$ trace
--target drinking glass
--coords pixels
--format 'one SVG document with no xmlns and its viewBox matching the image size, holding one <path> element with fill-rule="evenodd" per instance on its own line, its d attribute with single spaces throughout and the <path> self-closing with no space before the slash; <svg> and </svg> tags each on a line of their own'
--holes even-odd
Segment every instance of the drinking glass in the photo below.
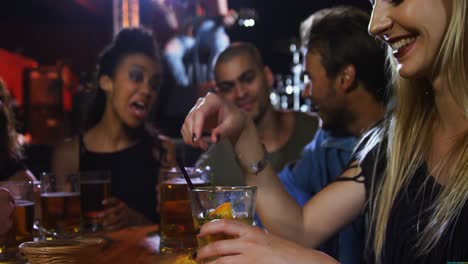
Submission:
<svg viewBox="0 0 468 264">
<path fill-rule="evenodd" d="M 216 186 L 212 187 L 199 187 L 190 191 L 191 204 L 194 227 L 197 233 L 203 224 L 215 219 L 232 219 L 249 225 L 253 224 L 255 209 L 255 199 L 257 187 L 253 186 L 240 186 L 236 187 L 220 186 Z M 224 234 L 216 234 L 202 237 L 197 237 L 198 248 L 200 248 L 215 241 L 234 238 Z"/>
<path fill-rule="evenodd" d="M 102 202 L 111 197 L 111 175 L 110 171 L 90 171 L 86 172 L 80 172 L 81 207 L 83 218 L 83 232 L 99 232 L 103 230 L 103 226 L 102 219 L 98 217 L 98 214 L 104 210 L 105 208 Z"/>
<path fill-rule="evenodd" d="M 42 212 L 41 227 L 40 229 L 42 238 L 47 240 L 58 239 L 73 238 L 80 235 L 81 229 L 81 212 L 80 189 L 79 174 L 57 175 L 50 173 L 43 173 L 41 177 L 41 208 Z"/>
<path fill-rule="evenodd" d="M 33 182 L 15 181 L 4 181 L 0 183 L 0 187 L 8 189 L 14 198 L 15 206 L 13 217 L 13 226 L 9 232 L 8 232 L 6 241 L 0 246 L 0 264 L 4 261 L 11 261 L 20 260 L 21 256 L 18 250 L 18 245 L 24 242 L 33 240 L 34 207 L 33 190 Z"/>
<path fill-rule="evenodd" d="M 160 253 L 174 253 L 188 251 L 196 247 L 196 234 L 193 225 L 190 198 L 189 200 L 188 186 L 184 177 L 178 168 L 171 168 L 161 172 L 159 181 L 160 183 L 158 187 L 161 219 L 160 228 L 160 233 L 161 237 L 160 244 Z M 186 170 L 190 177 L 192 182 L 196 186 L 206 186 L 210 183 L 208 170 L 199 168 L 187 167 Z"/>
</svg>

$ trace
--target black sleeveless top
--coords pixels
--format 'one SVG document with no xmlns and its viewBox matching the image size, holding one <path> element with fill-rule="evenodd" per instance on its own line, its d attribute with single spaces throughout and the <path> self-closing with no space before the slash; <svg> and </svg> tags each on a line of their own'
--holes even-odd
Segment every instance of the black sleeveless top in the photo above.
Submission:
<svg viewBox="0 0 468 264">
<path fill-rule="evenodd" d="M 416 246 L 423 231 L 431 219 L 434 211 L 431 207 L 444 187 L 437 183 L 435 179 L 429 174 L 426 165 L 423 164 L 419 167 L 410 181 L 398 194 L 391 210 L 386 232 L 386 237 L 380 263 L 384 264 L 391 263 L 438 263 L 457 262 L 468 261 L 468 203 L 466 201 L 458 219 L 449 225 L 446 231 L 437 243 L 427 255 L 419 255 Z M 362 170 L 362 174 L 367 177 L 372 174 L 375 162 L 377 161 L 376 174 L 373 178 L 366 178 L 365 182 L 367 195 L 369 195 L 372 184 L 378 184 L 382 179 L 383 171 L 385 167 L 386 159 L 384 155 L 376 155 L 377 151 L 375 149 L 369 153 L 361 164 Z M 368 263 L 375 263 L 374 254 L 373 250 L 368 248 L 365 255 Z M 372 229 L 371 232 L 370 241 L 372 241 Z M 377 160 L 376 156 L 381 156 Z"/>
<path fill-rule="evenodd" d="M 18 160 L 12 159 L 11 159 L 6 160 L 8 161 L 0 162 L 0 181 L 4 181 L 7 180 L 19 171 L 24 170 L 26 170 L 26 167 L 23 162 Z"/>
<path fill-rule="evenodd" d="M 80 151 L 79 170 L 84 171 L 107 170 L 111 172 L 111 189 L 112 195 L 118 198 L 127 204 L 127 206 L 143 214 L 145 217 L 154 222 L 159 222 L 159 216 L 156 212 L 156 188 L 159 169 L 160 165 L 159 161 L 153 158 L 152 149 L 152 143 L 149 136 L 145 136 L 139 142 L 132 146 L 121 151 L 109 153 L 98 153 L 87 150 L 84 144 L 82 136 L 80 136 Z"/>
</svg>

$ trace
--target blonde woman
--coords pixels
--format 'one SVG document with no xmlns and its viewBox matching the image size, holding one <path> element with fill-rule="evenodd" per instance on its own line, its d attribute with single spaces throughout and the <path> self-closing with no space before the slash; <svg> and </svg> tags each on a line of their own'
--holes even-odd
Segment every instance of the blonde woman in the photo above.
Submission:
<svg viewBox="0 0 468 264">
<path fill-rule="evenodd" d="M 201 228 L 200 236 L 216 233 L 228 233 L 239 238 L 216 242 L 198 250 L 197 259 L 220 256 L 214 263 L 334 263 L 333 259 L 318 252 L 299 246 L 316 247 L 365 210 L 369 216 L 368 249 L 364 256 L 367 263 L 442 263 L 468 260 L 468 207 L 467 203 L 468 191 L 468 88 L 468 53 L 467 0 L 375 0 L 369 32 L 388 46 L 397 103 L 394 111 L 382 126 L 372 131 L 362 144 L 348 170 L 344 172 L 339 181 L 332 183 L 301 208 L 285 193 L 270 166 L 252 166 L 263 164 L 263 149 L 257 140 L 255 127 L 239 110 L 212 94 L 200 99 L 187 117 L 182 130 L 185 141 L 195 146 L 206 148 L 207 144 L 201 137 L 202 131 L 210 131 L 215 144 L 219 138 L 228 137 L 234 144 L 239 161 L 250 173 L 246 178 L 247 184 L 259 186 L 257 205 L 261 219 L 271 219 L 265 224 L 274 235 L 268 234 L 257 228 L 226 220 L 210 222 Z"/>
</svg>

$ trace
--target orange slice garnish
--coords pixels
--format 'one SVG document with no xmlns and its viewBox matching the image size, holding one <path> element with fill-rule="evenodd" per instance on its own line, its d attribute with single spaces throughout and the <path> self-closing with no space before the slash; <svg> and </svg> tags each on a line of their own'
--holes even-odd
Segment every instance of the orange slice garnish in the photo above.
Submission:
<svg viewBox="0 0 468 264">
<path fill-rule="evenodd" d="M 215 219 L 233 219 L 233 213 L 231 205 L 231 203 L 227 202 L 220 205 L 213 211 L 209 214 L 209 216 Z"/>
</svg>

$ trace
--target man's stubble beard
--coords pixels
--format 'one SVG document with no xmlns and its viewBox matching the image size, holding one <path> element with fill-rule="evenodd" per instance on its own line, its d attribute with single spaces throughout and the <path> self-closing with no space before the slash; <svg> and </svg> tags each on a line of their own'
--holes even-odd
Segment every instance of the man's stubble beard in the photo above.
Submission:
<svg viewBox="0 0 468 264">
<path fill-rule="evenodd" d="M 261 123 L 261 122 L 264 118 L 266 113 L 271 105 L 268 101 L 266 105 L 263 105 L 259 104 L 258 111 L 257 116 L 256 114 L 253 118 L 253 121 L 256 126 Z"/>
<path fill-rule="evenodd" d="M 323 125 L 323 129 L 330 131 L 332 135 L 339 136 L 348 136 L 352 134 L 348 129 L 350 123 L 354 122 L 355 117 L 353 113 L 344 107 L 341 108 L 336 110 L 328 115 L 330 118 L 328 123 L 324 123 Z"/>
</svg>

